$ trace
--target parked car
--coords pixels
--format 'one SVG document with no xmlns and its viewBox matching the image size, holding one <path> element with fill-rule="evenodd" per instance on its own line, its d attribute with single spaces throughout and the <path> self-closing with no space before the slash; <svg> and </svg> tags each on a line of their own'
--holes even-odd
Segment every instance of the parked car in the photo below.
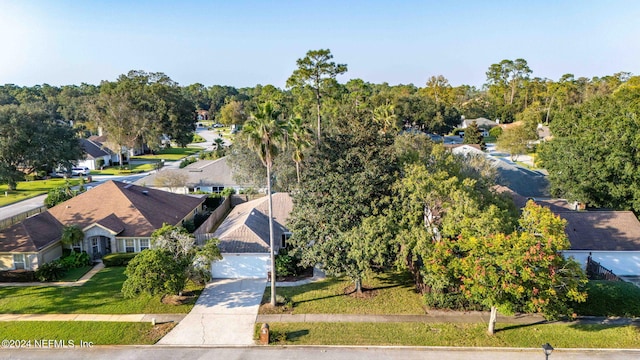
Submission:
<svg viewBox="0 0 640 360">
<path fill-rule="evenodd" d="M 87 167 L 74 167 L 73 169 L 72 167 L 71 175 L 74 176 L 85 176 L 89 175 L 90 171 L 91 170 Z"/>
<path fill-rule="evenodd" d="M 219 128 L 223 127 L 223 125 L 219 123 L 217 123 L 213 125 L 213 128 Z"/>
</svg>

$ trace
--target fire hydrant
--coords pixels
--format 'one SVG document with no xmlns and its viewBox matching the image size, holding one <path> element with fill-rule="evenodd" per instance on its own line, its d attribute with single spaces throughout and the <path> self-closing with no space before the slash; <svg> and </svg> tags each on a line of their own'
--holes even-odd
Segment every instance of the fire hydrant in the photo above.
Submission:
<svg viewBox="0 0 640 360">
<path fill-rule="evenodd" d="M 268 345 L 269 343 L 269 325 L 266 323 L 265 323 L 261 326 L 260 335 L 260 344 L 263 345 Z"/>
</svg>

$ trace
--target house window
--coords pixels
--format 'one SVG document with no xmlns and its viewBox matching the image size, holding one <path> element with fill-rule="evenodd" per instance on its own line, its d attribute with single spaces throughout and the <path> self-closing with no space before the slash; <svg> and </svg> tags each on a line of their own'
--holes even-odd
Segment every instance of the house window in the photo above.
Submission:
<svg viewBox="0 0 640 360">
<path fill-rule="evenodd" d="M 82 241 L 78 241 L 80 242 L 77 242 L 72 245 L 72 249 L 73 251 L 78 253 L 82 252 Z"/>
<path fill-rule="evenodd" d="M 134 239 L 125 239 L 125 249 L 126 253 L 131 253 L 135 252 L 135 250 Z"/>
<path fill-rule="evenodd" d="M 140 239 L 139 241 L 140 247 L 140 251 L 147 249 L 149 249 L 149 239 Z"/>
<path fill-rule="evenodd" d="M 281 248 L 286 248 L 288 244 L 288 240 L 291 236 L 292 235 L 290 232 L 286 232 L 282 234 L 281 239 Z"/>
<path fill-rule="evenodd" d="M 16 269 L 25 269 L 25 255 L 23 254 L 15 254 L 13 255 L 14 267 Z"/>
</svg>

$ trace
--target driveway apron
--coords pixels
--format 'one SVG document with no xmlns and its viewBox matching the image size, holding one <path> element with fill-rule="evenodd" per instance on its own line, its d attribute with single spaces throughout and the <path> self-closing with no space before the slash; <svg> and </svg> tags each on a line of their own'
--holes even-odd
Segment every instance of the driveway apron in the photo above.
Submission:
<svg viewBox="0 0 640 360">
<path fill-rule="evenodd" d="M 253 336 L 258 310 L 266 285 L 266 279 L 217 279 L 206 286 L 190 313 L 171 331 L 156 344 L 161 345 L 249 345 L 254 344 Z"/>
</svg>

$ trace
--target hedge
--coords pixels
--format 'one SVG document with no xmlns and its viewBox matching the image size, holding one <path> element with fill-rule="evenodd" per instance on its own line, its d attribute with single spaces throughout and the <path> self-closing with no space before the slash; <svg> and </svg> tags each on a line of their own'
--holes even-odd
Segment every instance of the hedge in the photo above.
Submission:
<svg viewBox="0 0 640 360">
<path fill-rule="evenodd" d="M 111 267 L 124 266 L 128 265 L 129 261 L 135 257 L 138 253 L 112 253 L 104 256 L 102 260 L 105 267 Z"/>
</svg>

